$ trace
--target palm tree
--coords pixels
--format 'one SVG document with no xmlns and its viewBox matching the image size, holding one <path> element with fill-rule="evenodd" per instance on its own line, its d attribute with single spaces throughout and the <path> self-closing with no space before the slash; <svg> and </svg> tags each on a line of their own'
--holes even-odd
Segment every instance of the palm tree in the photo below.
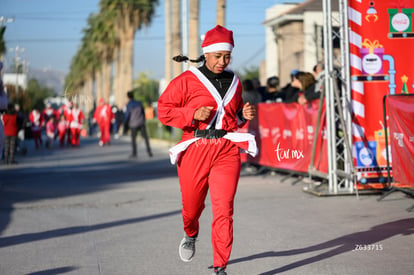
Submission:
<svg viewBox="0 0 414 275">
<path fill-rule="evenodd" d="M 4 39 L 4 33 L 6 29 L 6 27 L 4 26 L 0 26 L 0 61 L 3 60 L 3 55 L 5 54 L 6 50 L 6 45 Z"/>
<path fill-rule="evenodd" d="M 216 23 L 218 25 L 225 26 L 225 18 L 226 4 L 226 0 L 217 0 L 217 6 Z"/>
<path fill-rule="evenodd" d="M 93 97 L 92 92 L 93 83 L 100 78 L 98 73 L 102 67 L 101 59 L 99 57 L 99 53 L 96 49 L 98 48 L 97 33 L 95 24 L 99 19 L 97 15 L 88 17 L 89 26 L 84 30 L 84 34 L 81 46 L 74 58 L 72 60 L 70 71 L 65 80 L 65 97 L 69 100 L 84 98 L 83 102 L 76 102 L 84 104 L 85 109 L 89 111 L 92 106 Z M 96 91 L 97 95 L 102 95 L 102 86 L 100 85 L 101 81 L 96 81 Z"/>
<path fill-rule="evenodd" d="M 88 18 L 88 26 L 84 31 L 84 35 L 81 46 L 77 53 L 72 60 L 70 71 L 65 80 L 65 85 L 66 89 L 71 95 L 83 93 L 87 93 L 91 98 L 92 88 L 94 85 L 96 89 L 96 99 L 103 98 L 108 100 L 111 92 L 111 76 L 112 66 L 116 68 L 116 73 L 114 77 L 115 89 L 115 101 L 119 106 L 123 106 L 125 101 L 125 93 L 132 89 L 133 53 L 133 45 L 136 30 L 150 23 L 158 0 L 101 0 L 99 14 L 93 15 Z"/>
<path fill-rule="evenodd" d="M 182 54 L 181 43 L 182 45 L 181 23 L 181 5 L 180 0 L 172 0 L 172 33 L 171 37 L 172 41 L 171 40 L 172 46 L 172 54 L 173 56 L 177 55 Z M 180 63 L 174 62 L 173 69 L 173 77 L 175 77 L 179 75 L 182 71 L 182 66 Z"/>
<path fill-rule="evenodd" d="M 141 29 L 144 25 L 149 25 L 154 14 L 155 10 L 155 5 L 158 4 L 158 0 L 131 0 L 127 1 L 123 0 L 101 0 L 100 4 L 102 10 L 107 10 L 116 14 L 115 18 L 115 29 L 119 39 L 119 63 L 120 61 L 119 67 L 122 71 L 117 72 L 118 82 L 120 86 L 118 92 L 124 95 L 127 91 L 132 90 L 133 68 L 133 50 L 135 34 L 136 30 Z M 125 96 L 116 99 L 122 107 L 126 101 Z"/>
<path fill-rule="evenodd" d="M 172 75 L 172 63 L 171 59 L 172 57 L 171 40 L 172 42 L 171 33 L 171 0 L 165 0 L 164 6 L 165 20 L 165 76 L 164 78 L 166 83 L 169 83 L 171 79 Z"/>
<path fill-rule="evenodd" d="M 102 97 L 107 101 L 109 100 L 111 93 L 111 66 L 113 58 L 114 50 L 113 50 L 118 44 L 118 40 L 115 34 L 115 26 L 114 24 L 115 14 L 110 12 L 101 11 L 100 13 L 92 17 L 89 23 L 91 27 L 92 31 L 92 36 L 93 42 L 95 46 L 97 59 L 101 60 L 101 66 L 99 71 L 97 71 L 98 77 L 100 78 L 102 87 Z M 97 97 L 96 100 L 100 100 Z"/>
</svg>

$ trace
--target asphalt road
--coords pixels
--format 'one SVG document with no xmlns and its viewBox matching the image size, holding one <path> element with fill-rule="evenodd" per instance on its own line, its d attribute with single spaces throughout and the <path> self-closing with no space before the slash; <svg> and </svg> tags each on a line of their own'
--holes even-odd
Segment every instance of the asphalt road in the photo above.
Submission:
<svg viewBox="0 0 414 275">
<path fill-rule="evenodd" d="M 0 165 L 0 275 L 30 274 L 35 275 L 58 274 L 111 275 L 162 274 L 211 274 L 212 256 L 210 239 L 211 205 L 208 198 L 200 222 L 201 230 L 196 244 L 197 250 L 195 259 L 190 263 L 181 262 L 178 255 L 178 245 L 183 235 L 180 211 L 181 207 L 179 186 L 175 167 L 168 162 L 168 144 L 152 140 L 154 157 L 150 158 L 146 155 L 142 140 L 139 144 L 139 155 L 137 160 L 129 160 L 130 147 L 127 137 L 112 141 L 112 146 L 100 147 L 96 138 L 82 139 L 80 148 L 59 148 L 34 150 L 31 140 L 26 141 L 29 150 L 27 156 L 17 156 L 19 164 L 11 166 Z M 406 210 L 414 204 L 414 200 L 399 191 L 377 202 L 378 195 L 317 197 L 303 191 L 304 183 L 296 183 L 296 178 L 284 180 L 285 174 L 266 174 L 254 175 L 243 170 L 235 203 L 233 252 L 227 270 L 229 274 L 294 274 L 343 275 L 347 274 L 404 275 L 414 274 L 414 214 Z"/>
</svg>

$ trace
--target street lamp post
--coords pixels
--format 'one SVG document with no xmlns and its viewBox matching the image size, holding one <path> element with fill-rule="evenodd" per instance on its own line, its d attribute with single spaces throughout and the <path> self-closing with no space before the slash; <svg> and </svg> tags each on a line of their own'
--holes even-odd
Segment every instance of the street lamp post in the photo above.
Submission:
<svg viewBox="0 0 414 275">
<path fill-rule="evenodd" d="M 15 51 L 15 70 L 16 76 L 15 91 L 17 96 L 18 90 L 18 84 L 19 66 L 19 62 L 20 58 L 19 56 L 19 52 L 25 52 L 25 48 L 22 48 L 18 46 L 14 47 L 16 48 L 10 48 L 11 51 Z"/>
<path fill-rule="evenodd" d="M 10 18 L 4 16 L 0 16 L 0 26 L 4 26 L 5 23 L 10 23 L 14 22 L 14 17 Z"/>
</svg>

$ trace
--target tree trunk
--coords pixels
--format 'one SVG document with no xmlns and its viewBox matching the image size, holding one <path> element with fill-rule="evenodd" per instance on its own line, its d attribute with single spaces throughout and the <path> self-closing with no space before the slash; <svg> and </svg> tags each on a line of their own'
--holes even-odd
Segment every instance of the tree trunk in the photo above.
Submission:
<svg viewBox="0 0 414 275">
<path fill-rule="evenodd" d="M 125 77 L 124 90 L 119 92 L 125 95 L 128 91 L 132 90 L 133 86 L 133 58 L 134 38 L 135 28 L 130 28 L 128 38 L 125 45 L 125 55 L 124 53 L 125 61 Z M 125 96 L 120 98 L 120 101 L 123 106 L 126 102 L 126 98 Z"/>
<path fill-rule="evenodd" d="M 121 88 L 119 92 L 120 95 L 125 95 L 128 91 L 132 90 L 133 84 L 133 53 L 134 39 L 135 29 L 133 25 L 132 26 L 126 18 L 123 27 L 121 37 L 120 60 Z M 126 96 L 120 96 L 119 101 L 120 106 L 125 105 L 126 101 Z"/>
<path fill-rule="evenodd" d="M 114 50 L 113 54 L 112 65 L 112 71 L 111 69 L 112 74 L 113 84 L 112 86 L 113 92 L 115 96 L 115 102 L 118 107 L 122 108 L 123 107 L 119 105 L 120 103 L 120 99 L 121 95 L 120 90 L 120 83 L 119 74 L 120 70 L 119 65 L 120 64 L 119 59 L 119 49 L 117 46 Z"/>
<path fill-rule="evenodd" d="M 225 18 L 226 4 L 226 0 L 217 0 L 217 5 L 216 24 L 218 25 L 225 26 Z"/>
<path fill-rule="evenodd" d="M 190 14 L 189 15 L 189 57 L 195 59 L 200 55 L 200 44 L 199 23 L 199 9 L 200 3 L 199 5 L 199 0 L 190 0 L 189 5 Z"/>
<path fill-rule="evenodd" d="M 102 83 L 101 74 L 97 69 L 95 72 L 95 80 L 96 98 L 96 104 L 98 105 L 99 100 L 102 98 L 104 98 L 106 100 L 103 96 L 102 89 Z"/>
<path fill-rule="evenodd" d="M 86 117 L 93 108 L 94 99 L 93 92 L 93 79 L 91 76 L 86 82 L 84 86 L 85 86 L 85 106 L 84 112 Z"/>
<path fill-rule="evenodd" d="M 109 101 L 111 94 L 111 67 L 109 61 L 106 59 L 105 59 L 102 64 L 102 82 L 103 94 L 104 98 L 108 99 Z"/>
<path fill-rule="evenodd" d="M 120 94 L 124 93 L 125 89 L 125 73 L 126 75 L 125 68 L 125 60 L 125 41 L 124 34 L 120 34 L 120 44 L 118 61 L 117 70 L 118 85 L 118 89 L 117 93 Z M 120 105 L 122 103 L 120 99 L 119 100 Z"/>
<path fill-rule="evenodd" d="M 180 0 L 173 0 L 172 3 L 172 38 L 171 36 L 172 42 L 172 56 L 182 54 L 181 46 L 182 42 L 181 27 L 181 5 Z M 182 73 L 182 64 L 177 62 L 174 62 L 173 69 L 173 77 L 175 77 Z"/>
</svg>

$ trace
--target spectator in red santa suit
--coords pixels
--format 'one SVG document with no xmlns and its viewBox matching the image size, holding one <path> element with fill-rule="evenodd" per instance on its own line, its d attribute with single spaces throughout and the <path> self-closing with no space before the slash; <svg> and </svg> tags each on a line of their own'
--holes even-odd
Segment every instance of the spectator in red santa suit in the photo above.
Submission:
<svg viewBox="0 0 414 275">
<path fill-rule="evenodd" d="M 79 109 L 77 104 L 75 103 L 72 108 L 71 113 L 69 117 L 69 124 L 71 136 L 71 145 L 74 146 L 79 146 L 80 140 L 80 133 L 85 117 L 82 111 Z"/>
<path fill-rule="evenodd" d="M 66 121 L 67 121 L 67 126 L 66 133 L 65 135 L 67 140 L 67 144 L 70 145 L 71 143 L 71 136 L 70 125 L 69 123 L 71 119 L 72 108 L 73 106 L 73 102 L 68 102 L 65 106 L 62 111 Z"/>
<path fill-rule="evenodd" d="M 3 85 L 2 76 L 3 63 L 1 61 L 0 64 L 0 119 L 2 115 L 2 113 L 6 111 L 8 106 L 8 98 Z M 0 158 L 3 151 L 4 141 L 5 143 L 5 137 L 3 125 L 1 118 L 0 120 Z"/>
<path fill-rule="evenodd" d="M 65 138 L 67 131 L 68 127 L 68 123 L 66 120 L 64 114 L 60 115 L 59 121 L 57 124 L 57 129 L 59 140 L 60 147 L 62 147 L 64 146 Z"/>
<path fill-rule="evenodd" d="M 93 122 L 98 124 L 100 131 L 100 135 L 101 133 L 99 144 L 100 146 L 109 145 L 110 143 L 110 131 L 111 125 L 115 120 L 114 114 L 113 114 L 111 106 L 107 103 L 105 101 L 102 97 L 98 103 L 98 105 L 94 113 L 94 115 Z"/>
<path fill-rule="evenodd" d="M 42 141 L 41 132 L 43 125 L 44 124 L 43 117 L 39 111 L 37 109 L 33 109 L 29 115 L 29 119 L 31 123 L 31 128 L 32 134 L 35 144 L 36 149 L 37 149 L 42 145 Z"/>
<path fill-rule="evenodd" d="M 5 138 L 4 163 L 7 164 L 15 164 L 17 163 L 14 158 L 15 146 L 17 137 L 18 129 L 17 116 L 16 112 L 12 103 L 8 104 L 7 112 L 2 116 L 2 120 L 4 125 Z"/>
<path fill-rule="evenodd" d="M 52 107 L 51 103 L 47 102 L 49 103 L 46 103 L 46 106 L 42 113 L 43 117 L 43 121 L 48 122 L 50 118 L 50 117 L 54 117 L 56 122 L 59 116 L 57 111 Z"/>
<path fill-rule="evenodd" d="M 54 116 L 50 116 L 48 121 L 46 123 L 46 127 L 45 125 L 46 131 L 46 137 L 47 139 L 46 144 L 46 148 L 52 148 L 55 139 L 56 131 L 56 125 L 55 118 Z"/>
<path fill-rule="evenodd" d="M 254 135 L 247 133 L 239 133 L 235 131 L 248 120 L 252 120 L 256 113 L 254 106 L 242 101 L 242 85 L 237 75 L 232 71 L 227 69 L 231 59 L 231 55 L 234 44 L 232 31 L 218 25 L 206 33 L 202 46 L 203 54 L 199 59 L 189 61 L 204 62 L 199 68 L 192 67 L 171 81 L 158 101 L 158 111 L 159 119 L 164 125 L 180 128 L 184 131 L 181 142 L 169 150 L 172 163 L 176 163 L 182 195 L 182 212 L 185 234 L 179 246 L 179 254 L 182 260 L 186 262 L 191 261 L 195 253 L 195 242 L 199 232 L 199 218 L 205 206 L 204 202 L 209 189 L 213 212 L 212 233 L 213 260 L 214 274 L 227 274 L 225 270 L 230 256 L 233 240 L 233 207 L 234 199 L 240 174 L 240 150 L 256 156 L 257 150 Z M 174 61 L 188 61 L 188 57 L 176 56 Z"/>
</svg>

